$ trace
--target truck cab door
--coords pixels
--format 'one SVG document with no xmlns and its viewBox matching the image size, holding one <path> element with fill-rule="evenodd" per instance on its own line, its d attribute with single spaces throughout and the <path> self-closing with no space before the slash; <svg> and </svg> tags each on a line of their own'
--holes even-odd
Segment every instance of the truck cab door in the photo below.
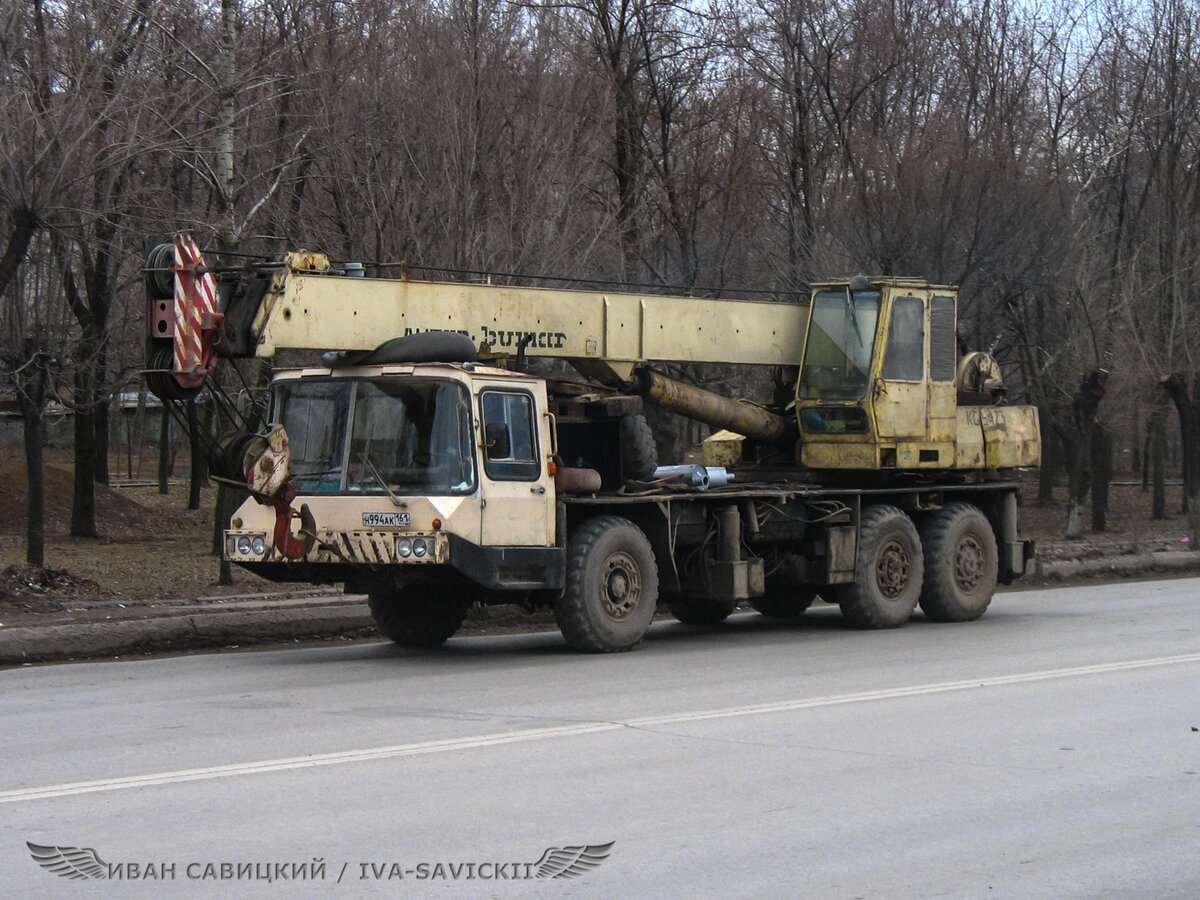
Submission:
<svg viewBox="0 0 1200 900">
<path fill-rule="evenodd" d="M 501 386 L 482 387 L 478 393 L 481 449 L 484 477 L 481 482 L 481 541 L 484 546 L 552 546 L 554 542 L 554 497 L 552 479 L 546 463 L 549 454 L 547 421 L 538 412 L 546 407 L 544 395 L 535 394 L 533 386 Z"/>
<path fill-rule="evenodd" d="M 891 296 L 881 363 L 871 393 L 875 415 L 877 434 L 881 440 L 903 442 L 925 442 L 928 438 L 928 380 L 926 370 L 926 298 L 918 293 Z"/>
</svg>

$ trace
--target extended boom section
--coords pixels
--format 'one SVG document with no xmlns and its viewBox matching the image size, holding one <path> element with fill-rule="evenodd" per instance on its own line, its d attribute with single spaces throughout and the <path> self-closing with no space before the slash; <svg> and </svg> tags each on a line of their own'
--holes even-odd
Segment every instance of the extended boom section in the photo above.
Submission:
<svg viewBox="0 0 1200 900">
<path fill-rule="evenodd" d="M 494 352 L 579 361 L 590 374 L 608 369 L 616 380 L 628 381 L 635 364 L 648 361 L 717 362 L 764 365 L 796 365 L 802 352 L 808 309 L 801 304 L 740 300 L 714 300 L 651 295 L 478 284 L 347 277 L 318 254 L 292 254 L 282 266 L 249 268 L 236 282 L 222 285 L 230 354 L 271 357 L 280 349 L 373 349 L 385 338 L 430 331 L 456 331 Z"/>
</svg>

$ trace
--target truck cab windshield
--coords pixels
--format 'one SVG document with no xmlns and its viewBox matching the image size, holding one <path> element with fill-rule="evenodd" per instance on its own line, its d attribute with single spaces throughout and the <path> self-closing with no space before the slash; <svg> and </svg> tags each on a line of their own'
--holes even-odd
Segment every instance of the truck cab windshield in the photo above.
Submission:
<svg viewBox="0 0 1200 900">
<path fill-rule="evenodd" d="M 310 379 L 282 382 L 276 390 L 273 420 L 282 422 L 288 434 L 293 466 L 292 485 L 298 494 L 337 493 L 407 495 L 447 495 L 473 493 L 476 483 L 470 407 L 467 389 L 456 381 L 385 377 L 358 380 Z"/>
<path fill-rule="evenodd" d="M 844 289 L 829 289 L 818 293 L 813 301 L 810 326 L 799 383 L 800 399 L 847 400 L 862 399 L 866 394 L 882 294 L 876 290 L 851 291 Z"/>
</svg>

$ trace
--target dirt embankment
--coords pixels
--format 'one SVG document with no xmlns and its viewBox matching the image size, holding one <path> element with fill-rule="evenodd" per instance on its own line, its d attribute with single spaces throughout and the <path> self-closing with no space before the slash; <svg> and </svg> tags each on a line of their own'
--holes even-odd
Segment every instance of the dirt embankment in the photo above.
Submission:
<svg viewBox="0 0 1200 900">
<path fill-rule="evenodd" d="M 205 489 L 200 510 L 186 510 L 187 486 L 183 483 L 172 484 L 169 495 L 160 495 L 154 485 L 96 487 L 98 538 L 72 538 L 69 533 L 74 483 L 71 467 L 56 462 L 45 467 L 46 497 L 46 569 L 36 569 L 25 564 L 28 500 L 26 471 L 22 462 L 0 462 L 0 604 L 55 609 L 98 601 L 140 601 L 169 598 L 213 596 L 267 590 L 272 586 L 255 576 L 235 569 L 233 586 L 220 586 L 217 559 L 210 553 L 213 523 L 213 491 Z"/>
</svg>

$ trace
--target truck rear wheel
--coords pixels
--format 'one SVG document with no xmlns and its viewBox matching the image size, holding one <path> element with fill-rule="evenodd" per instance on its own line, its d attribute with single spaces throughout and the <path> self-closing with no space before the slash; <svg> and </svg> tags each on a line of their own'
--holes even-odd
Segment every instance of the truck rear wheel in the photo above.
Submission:
<svg viewBox="0 0 1200 900">
<path fill-rule="evenodd" d="M 717 625 L 724 621 L 736 609 L 737 601 L 729 600 L 679 598 L 670 600 L 669 608 L 672 615 L 680 622 L 690 625 Z"/>
<path fill-rule="evenodd" d="M 939 622 L 961 622 L 975 620 L 982 616 L 990 604 L 997 583 L 998 553 L 995 535 L 983 512 L 971 504 L 957 501 L 929 515 L 920 530 L 924 552 L 925 580 L 919 603 L 927 618 Z"/>
<path fill-rule="evenodd" d="M 642 531 L 629 520 L 615 516 L 600 516 L 586 521 L 573 531 L 568 544 L 565 588 L 554 606 L 556 620 L 564 637 L 573 649 L 589 652 L 615 652 L 629 650 L 642 641 L 654 615 L 658 594 L 657 570 L 651 546 Z"/>
<path fill-rule="evenodd" d="M 446 596 L 446 590 L 437 590 L 425 585 L 410 585 L 400 588 L 390 585 L 373 585 L 368 594 L 369 611 L 379 631 L 395 643 L 410 647 L 432 647 L 442 644 L 456 633 L 462 625 L 471 601 Z"/>
<path fill-rule="evenodd" d="M 894 628 L 906 623 L 915 609 L 921 593 L 924 566 L 921 542 L 915 525 L 903 511 L 891 505 L 881 504 L 867 508 L 863 513 L 860 524 L 854 582 L 839 586 L 837 593 L 838 602 L 844 616 L 854 627 L 866 629 Z"/>
</svg>

